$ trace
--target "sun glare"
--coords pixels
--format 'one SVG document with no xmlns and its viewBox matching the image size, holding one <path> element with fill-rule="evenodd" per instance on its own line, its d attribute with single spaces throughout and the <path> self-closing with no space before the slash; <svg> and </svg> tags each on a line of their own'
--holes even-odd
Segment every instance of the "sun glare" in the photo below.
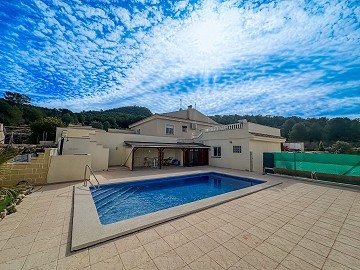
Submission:
<svg viewBox="0 0 360 270">
<path fill-rule="evenodd" d="M 206 21 L 199 21 L 194 24 L 191 30 L 193 38 L 194 44 L 195 49 L 199 52 L 205 54 L 212 54 L 221 48 L 222 38 L 222 28 L 220 24 L 217 20 L 208 20 Z"/>
</svg>

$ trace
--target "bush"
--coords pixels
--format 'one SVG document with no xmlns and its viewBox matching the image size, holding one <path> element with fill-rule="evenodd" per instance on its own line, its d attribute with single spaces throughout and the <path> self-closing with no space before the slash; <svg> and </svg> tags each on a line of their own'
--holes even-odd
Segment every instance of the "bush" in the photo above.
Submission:
<svg viewBox="0 0 360 270">
<path fill-rule="evenodd" d="M 63 125 L 62 121 L 57 118 L 50 117 L 46 117 L 41 119 L 40 119 L 32 123 L 30 126 L 32 133 L 30 139 L 32 143 L 38 143 L 40 140 L 55 141 L 56 133 L 56 127 L 62 127 Z"/>
</svg>

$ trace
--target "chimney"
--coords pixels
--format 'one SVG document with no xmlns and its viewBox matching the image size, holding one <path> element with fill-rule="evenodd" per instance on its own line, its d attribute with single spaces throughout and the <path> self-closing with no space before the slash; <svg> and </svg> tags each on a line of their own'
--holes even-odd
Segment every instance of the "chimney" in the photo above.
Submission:
<svg viewBox="0 0 360 270">
<path fill-rule="evenodd" d="M 187 118 L 190 120 L 195 120 L 193 119 L 194 117 L 194 113 L 192 107 L 192 105 L 189 105 L 187 111 Z"/>
</svg>

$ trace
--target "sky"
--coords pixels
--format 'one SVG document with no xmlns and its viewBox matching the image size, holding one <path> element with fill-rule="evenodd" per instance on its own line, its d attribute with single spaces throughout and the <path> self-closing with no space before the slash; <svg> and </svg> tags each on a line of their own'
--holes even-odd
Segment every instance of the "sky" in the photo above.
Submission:
<svg viewBox="0 0 360 270">
<path fill-rule="evenodd" d="M 133 105 L 144 106 L 157 113 L 173 111 L 192 105 L 207 115 L 226 114 L 254 114 L 311 117 L 360 117 L 360 0 L 297 1 L 216 1 L 212 0 L 194 1 L 134 0 L 130 1 L 98 0 L 0 0 L 0 93 L 6 91 L 18 92 L 30 96 L 33 104 L 51 108 L 67 108 L 74 111 L 106 109 Z"/>
</svg>

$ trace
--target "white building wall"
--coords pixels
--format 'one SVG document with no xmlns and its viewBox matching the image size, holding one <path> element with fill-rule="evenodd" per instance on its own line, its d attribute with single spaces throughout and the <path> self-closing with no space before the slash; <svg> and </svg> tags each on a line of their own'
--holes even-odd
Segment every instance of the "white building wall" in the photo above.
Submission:
<svg viewBox="0 0 360 270">
<path fill-rule="evenodd" d="M 233 139 L 235 138 L 227 139 L 215 139 L 204 141 L 205 145 L 211 146 L 209 154 L 209 165 L 218 167 L 234 169 L 246 170 L 250 170 L 250 164 L 249 143 L 249 139 Z M 213 147 L 221 147 L 221 157 L 213 157 Z M 233 153 L 233 146 L 241 146 L 241 153 Z"/>
<path fill-rule="evenodd" d="M 253 164 L 253 171 L 258 172 L 262 172 L 263 170 L 263 153 L 266 152 L 281 152 L 281 142 L 262 141 L 256 140 L 250 140 L 250 151 L 252 152 Z"/>
<path fill-rule="evenodd" d="M 246 125 L 248 132 L 252 132 L 256 133 L 265 134 L 276 136 L 280 136 L 280 129 L 271 127 L 258 124 L 249 122 L 244 125 L 245 127 Z"/>
<path fill-rule="evenodd" d="M 109 154 L 109 149 L 104 147 L 96 142 L 92 141 L 88 138 L 82 138 L 68 137 L 64 140 L 63 151 L 63 155 L 68 155 L 91 154 L 91 166 L 94 171 L 100 171 L 109 169 L 108 168 Z"/>
<path fill-rule="evenodd" d="M 281 151 L 281 142 L 285 141 L 282 139 L 277 139 L 266 137 L 255 137 L 250 132 L 251 132 L 276 136 L 280 136 L 280 130 L 278 129 L 262 125 L 251 123 L 244 123 L 243 128 L 231 129 L 226 129 L 204 133 L 201 139 L 205 145 L 211 146 L 211 153 L 209 153 L 209 165 L 219 167 L 244 170 L 251 171 L 262 172 L 263 168 L 263 152 L 276 152 Z M 213 157 L 213 146 L 221 146 L 221 158 Z M 241 153 L 233 153 L 233 146 L 241 146 Z"/>
</svg>

